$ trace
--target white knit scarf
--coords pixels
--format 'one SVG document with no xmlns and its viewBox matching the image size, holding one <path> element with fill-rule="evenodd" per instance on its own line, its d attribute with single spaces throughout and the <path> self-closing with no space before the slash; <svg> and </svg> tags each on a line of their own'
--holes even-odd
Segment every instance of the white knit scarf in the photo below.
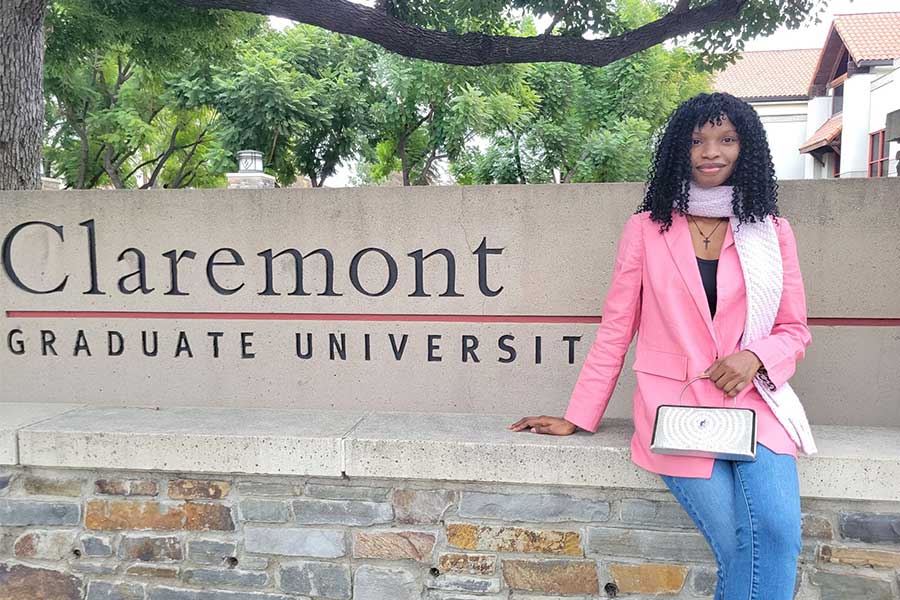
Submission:
<svg viewBox="0 0 900 600">
<path fill-rule="evenodd" d="M 720 185 L 709 188 L 702 188 L 689 182 L 688 214 L 707 217 L 729 217 L 735 245 L 738 253 L 743 273 L 747 298 L 747 310 L 745 326 L 740 345 L 742 350 L 749 344 L 770 334 L 781 299 L 783 280 L 783 266 L 778 237 L 771 214 L 762 221 L 741 223 L 738 230 L 739 219 L 734 216 L 732 204 L 733 186 Z M 760 373 L 753 378 L 754 385 L 796 445 L 808 456 L 817 452 L 808 421 L 801 402 L 788 382 L 771 391 Z"/>
</svg>

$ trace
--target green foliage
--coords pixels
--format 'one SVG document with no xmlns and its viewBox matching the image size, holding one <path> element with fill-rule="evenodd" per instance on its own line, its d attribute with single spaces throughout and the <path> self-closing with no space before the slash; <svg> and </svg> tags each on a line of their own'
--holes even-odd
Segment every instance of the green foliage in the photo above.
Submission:
<svg viewBox="0 0 900 600">
<path fill-rule="evenodd" d="M 228 11 L 197 11 L 186 9 L 176 0 L 55 0 L 50 5 L 46 19 L 47 37 L 47 62 L 58 65 L 90 60 L 100 51 L 116 48 L 127 53 L 131 60 L 154 71 L 167 70 L 188 64 L 199 57 L 220 59 L 234 51 L 233 40 L 251 35 L 265 26 L 265 19 L 259 16 Z"/>
<path fill-rule="evenodd" d="M 690 49 L 655 47 L 600 69 L 566 63 L 497 65 L 474 68 L 406 59 L 365 41 L 303 24 L 274 32 L 256 17 L 221 11 L 183 11 L 170 1 L 56 0 L 48 20 L 46 79 L 48 132 L 45 156 L 49 172 L 63 175 L 71 186 L 137 186 L 136 168 L 156 186 L 222 186 L 225 172 L 235 169 L 234 153 L 245 148 L 263 151 L 266 170 L 285 186 L 302 176 L 318 187 L 348 160 L 358 160 L 357 183 L 380 184 L 398 175 L 407 186 L 438 182 L 438 165 L 448 160 L 451 174 L 459 184 L 643 180 L 650 158 L 652 137 L 681 100 L 709 88 L 708 60 Z M 493 0 L 443 0 L 388 5 L 397 14 L 455 32 L 480 31 L 523 36 L 539 34 L 530 15 L 515 21 Z M 671 8 L 664 3 L 641 0 L 618 0 L 614 5 L 603 2 L 573 3 L 554 31 L 574 36 L 601 26 L 605 34 L 614 34 L 653 21 Z M 559 10 L 561 1 L 527 5 L 538 12 Z M 763 1 L 752 10 L 772 10 Z"/>
<path fill-rule="evenodd" d="M 207 170 L 206 159 L 217 151 L 213 140 L 214 116 L 204 107 L 181 108 L 171 102 L 166 81 L 200 64 L 233 59 L 236 39 L 253 35 L 265 24 L 261 17 L 235 13 L 202 13 L 186 10 L 171 2 L 117 2 L 105 0 L 56 0 L 50 7 L 46 20 L 47 32 L 44 86 L 48 113 L 45 171 L 64 177 L 69 187 L 93 187 L 98 186 L 135 187 L 137 168 L 144 168 L 153 185 L 216 185 L 224 178 Z"/>
<path fill-rule="evenodd" d="M 264 161 L 270 165 L 277 157 L 280 163 L 275 166 L 282 169 L 293 138 L 301 133 L 306 126 L 306 121 L 325 118 L 312 97 L 317 93 L 317 82 L 309 75 L 290 69 L 288 64 L 265 50 L 253 49 L 243 53 L 234 70 L 218 70 L 212 79 L 214 94 L 212 104 L 223 118 L 223 146 L 233 149 L 259 149 L 264 152 Z"/>
<path fill-rule="evenodd" d="M 744 49 L 745 42 L 756 37 L 772 35 L 780 25 L 785 25 L 791 29 L 796 29 L 808 21 L 820 22 L 820 15 L 827 5 L 827 0 L 750 0 L 744 4 L 738 17 L 715 24 L 705 28 L 694 36 L 691 41 L 692 46 L 699 50 L 698 61 L 704 68 L 720 68 L 734 61 L 738 53 Z"/>
<path fill-rule="evenodd" d="M 318 28 L 301 25 L 279 32 L 271 32 L 249 39 L 241 46 L 238 59 L 233 63 L 193 72 L 171 83 L 171 89 L 179 104 L 186 107 L 209 105 L 220 115 L 220 141 L 231 157 L 240 149 L 260 149 L 264 154 L 264 164 L 282 185 L 290 185 L 297 176 L 305 176 L 318 186 L 369 139 L 372 125 L 369 111 L 376 91 L 368 77 L 369 67 L 375 56 L 374 46 L 358 39 L 330 33 Z M 233 160 L 227 157 L 224 164 L 215 164 L 216 168 L 225 168 Z"/>
<path fill-rule="evenodd" d="M 494 111 L 502 109 L 506 98 L 506 109 L 510 107 L 509 98 L 511 93 L 524 88 L 521 79 L 522 65 L 500 65 L 488 67 L 472 68 L 409 59 L 380 51 L 380 57 L 375 67 L 376 81 L 382 88 L 382 99 L 373 105 L 372 111 L 380 128 L 392 143 L 395 154 L 390 156 L 379 153 L 375 160 L 388 161 L 374 168 L 371 173 L 385 175 L 396 157 L 400 163 L 400 171 L 406 184 L 434 183 L 437 177 L 436 161 L 444 159 L 455 161 L 477 132 L 490 128 L 495 116 Z"/>
<path fill-rule="evenodd" d="M 485 152 L 470 150 L 450 169 L 459 182 L 473 184 L 504 183 L 550 183 L 558 180 L 576 182 L 599 181 L 632 181 L 644 179 L 650 159 L 652 137 L 680 102 L 696 93 L 710 90 L 709 73 L 697 69 L 697 56 L 682 47 L 669 50 L 657 46 L 602 68 L 596 68 L 566 63 L 538 63 L 525 66 L 520 86 L 493 106 L 488 121 L 490 126 L 478 132 L 490 142 Z M 661 7 L 636 0 L 620 0 L 617 18 L 620 27 L 633 28 L 657 18 Z M 522 31 L 530 25 L 525 22 Z"/>
<path fill-rule="evenodd" d="M 593 132 L 585 142 L 583 154 L 575 165 L 572 182 L 612 181 L 640 181 L 645 177 L 649 166 L 651 149 L 649 144 L 650 124 L 641 118 L 626 117 L 619 122 L 611 123 L 609 127 Z"/>
<path fill-rule="evenodd" d="M 397 156 L 397 149 L 395 140 L 388 139 L 382 141 L 377 144 L 374 160 L 369 164 L 364 166 L 365 172 L 364 181 L 371 183 L 384 183 L 392 173 L 400 170 L 402 166 L 401 161 Z"/>
</svg>

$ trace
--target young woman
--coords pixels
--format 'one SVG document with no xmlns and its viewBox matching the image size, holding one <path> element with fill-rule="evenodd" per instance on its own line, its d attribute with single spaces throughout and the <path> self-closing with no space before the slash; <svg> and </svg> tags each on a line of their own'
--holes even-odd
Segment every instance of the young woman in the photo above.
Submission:
<svg viewBox="0 0 900 600">
<path fill-rule="evenodd" d="M 752 107 L 729 94 L 699 94 L 678 106 L 657 145 L 643 203 L 624 225 L 596 338 L 584 362 L 564 417 L 532 416 L 518 420 L 509 429 L 568 436 L 579 428 L 596 432 L 636 330 L 634 418 L 631 458 L 638 466 L 659 475 L 708 541 L 718 565 L 715 600 L 788 600 L 793 597 L 797 558 L 801 548 L 801 519 L 796 460 L 798 448 L 809 455 L 816 451 L 803 408 L 788 382 L 811 340 L 806 321 L 806 302 L 794 235 L 787 219 L 778 218 L 777 191 L 772 160 L 763 126 Z M 680 399 L 683 405 L 747 407 L 757 414 L 757 454 L 752 462 L 652 453 L 650 443 L 657 406 L 677 403 L 678 393 L 688 380 L 701 373 L 709 376 L 689 385 Z"/>
</svg>

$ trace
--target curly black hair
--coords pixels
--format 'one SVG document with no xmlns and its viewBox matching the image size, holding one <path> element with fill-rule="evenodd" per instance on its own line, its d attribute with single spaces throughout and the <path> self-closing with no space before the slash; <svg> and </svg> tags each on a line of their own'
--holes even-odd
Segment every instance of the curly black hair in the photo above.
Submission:
<svg viewBox="0 0 900 600">
<path fill-rule="evenodd" d="M 660 233 L 669 229 L 672 223 L 673 208 L 682 215 L 686 214 L 688 203 L 688 184 L 691 180 L 692 169 L 690 160 L 691 140 L 695 127 L 702 127 L 707 123 L 721 124 L 721 116 L 726 115 L 736 129 L 740 143 L 739 156 L 733 172 L 723 184 L 733 186 L 733 210 L 740 223 L 762 221 L 768 215 L 778 216 L 776 176 L 766 133 L 757 113 L 748 103 L 729 94 L 728 93 L 701 93 L 683 102 L 673 113 L 656 145 L 655 154 L 649 170 L 644 200 L 634 214 L 650 210 L 651 220 L 661 224 Z"/>
</svg>

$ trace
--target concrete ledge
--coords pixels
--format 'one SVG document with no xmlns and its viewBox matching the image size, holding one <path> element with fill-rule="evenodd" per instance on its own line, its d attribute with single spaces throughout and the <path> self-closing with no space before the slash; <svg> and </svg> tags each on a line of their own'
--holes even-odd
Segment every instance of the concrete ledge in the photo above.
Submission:
<svg viewBox="0 0 900 600">
<path fill-rule="evenodd" d="M 622 420 L 606 420 L 596 434 L 580 431 L 570 436 L 547 436 L 524 431 L 511 433 L 506 427 L 521 417 L 503 415 L 391 413 L 369 414 L 347 441 L 346 472 L 348 476 L 423 479 L 455 479 L 498 482 L 621 487 L 644 489 L 667 489 L 658 477 L 639 468 L 630 461 L 630 441 L 633 431 L 632 423 Z"/>
<path fill-rule="evenodd" d="M 18 464 L 17 430 L 29 425 L 78 408 L 82 406 L 81 404 L 47 403 L 42 404 L 18 402 L 0 403 L 0 465 L 13 465 Z"/>
<path fill-rule="evenodd" d="M 160 409 L 128 407 L 95 407 L 82 409 L 18 430 L 19 464 L 76 468 L 109 468 L 143 470 L 289 474 L 340 476 L 342 459 L 342 438 L 364 417 L 362 413 L 268 409 L 241 409 L 182 407 Z"/>
<path fill-rule="evenodd" d="M 900 428 L 845 426 L 812 426 L 819 453 L 812 457 L 801 457 L 798 465 L 801 495 L 811 497 L 883 500 L 896 501 L 900 496 Z"/>
<path fill-rule="evenodd" d="M 662 480 L 629 462 L 629 444 L 632 432 L 631 422 L 607 420 L 595 435 L 583 431 L 562 438 L 505 429 L 517 416 L 446 413 L 354 413 L 326 411 L 184 407 L 163 409 L 141 408 L 78 407 L 36 423 L 16 425 L 19 464 L 49 467 L 301 475 L 443 480 L 608 487 L 665 490 Z M 816 426 L 814 432 L 820 452 L 816 456 L 800 458 L 801 494 L 806 497 L 879 500 L 896 500 L 900 495 L 900 428 Z M 33 415 L 59 405 L 33 405 Z M 0 403 L 0 415 L 13 414 L 9 404 Z"/>
<path fill-rule="evenodd" d="M 493 415 L 391 413 L 370 414 L 347 439 L 346 474 L 352 477 L 447 479 L 536 484 L 619 487 L 642 489 L 667 489 L 658 477 L 634 465 L 630 459 L 630 443 L 633 427 L 630 421 L 606 419 L 596 434 L 579 430 L 575 435 L 562 437 L 507 431 L 506 426 L 519 418 Z M 808 497 L 883 500 L 896 500 L 900 495 L 900 428 L 813 426 L 819 453 L 812 457 L 801 456 L 798 465 L 802 495 Z"/>
</svg>

